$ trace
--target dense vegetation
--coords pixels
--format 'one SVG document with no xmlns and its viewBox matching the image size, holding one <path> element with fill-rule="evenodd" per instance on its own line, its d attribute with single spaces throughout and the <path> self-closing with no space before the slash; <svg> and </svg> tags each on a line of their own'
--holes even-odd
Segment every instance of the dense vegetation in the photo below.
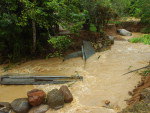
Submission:
<svg viewBox="0 0 150 113">
<path fill-rule="evenodd" d="M 77 33 L 80 29 L 87 30 L 91 30 L 91 25 L 95 26 L 95 32 L 102 32 L 106 24 L 112 19 L 118 17 L 127 16 L 133 16 L 140 17 L 143 23 L 150 23 L 150 1 L 146 0 L 1 0 L 0 3 L 0 63 L 6 63 L 3 61 L 11 61 L 15 62 L 21 60 L 22 58 L 33 57 L 41 57 L 45 56 L 50 53 L 53 53 L 55 50 L 63 52 L 67 49 L 72 41 L 66 37 L 59 37 L 59 26 L 63 27 L 63 29 L 71 31 L 73 33 Z M 146 30 L 149 31 L 149 26 L 147 26 Z"/>
</svg>

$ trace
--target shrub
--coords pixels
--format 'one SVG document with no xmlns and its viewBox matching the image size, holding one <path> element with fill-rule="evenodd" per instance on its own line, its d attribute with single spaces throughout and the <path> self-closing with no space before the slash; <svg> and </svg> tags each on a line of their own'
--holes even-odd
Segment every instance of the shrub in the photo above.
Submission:
<svg viewBox="0 0 150 113">
<path fill-rule="evenodd" d="M 142 31 L 140 32 L 145 33 L 150 33 L 150 27 L 146 27 L 140 30 Z"/>
<path fill-rule="evenodd" d="M 145 70 L 141 73 L 139 73 L 143 76 L 150 76 L 150 69 L 147 69 Z"/>
<path fill-rule="evenodd" d="M 48 42 L 52 45 L 54 49 L 57 49 L 55 50 L 61 53 L 68 49 L 71 44 L 72 44 L 72 40 L 70 39 L 66 36 L 56 36 L 58 37 L 53 37 L 48 40 Z"/>
<path fill-rule="evenodd" d="M 146 35 L 141 36 L 143 37 L 134 38 L 130 39 L 129 42 L 136 43 L 142 43 L 150 45 L 150 34 Z"/>
<path fill-rule="evenodd" d="M 97 30 L 94 24 L 90 24 L 90 31 L 94 32 L 98 31 Z"/>
</svg>

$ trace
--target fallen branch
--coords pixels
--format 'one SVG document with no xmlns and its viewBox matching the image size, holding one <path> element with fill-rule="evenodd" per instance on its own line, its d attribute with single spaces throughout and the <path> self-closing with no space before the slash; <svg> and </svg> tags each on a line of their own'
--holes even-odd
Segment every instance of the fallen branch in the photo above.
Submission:
<svg viewBox="0 0 150 113">
<path fill-rule="evenodd" d="M 150 66 L 149 64 L 148 66 L 147 66 L 133 70 L 128 72 L 122 75 L 125 75 L 133 72 L 138 71 L 142 69 L 149 68 Z"/>
</svg>

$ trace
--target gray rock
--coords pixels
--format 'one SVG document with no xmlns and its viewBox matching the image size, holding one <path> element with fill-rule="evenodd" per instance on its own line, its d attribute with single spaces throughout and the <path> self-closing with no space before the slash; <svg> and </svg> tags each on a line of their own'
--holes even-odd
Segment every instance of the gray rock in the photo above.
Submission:
<svg viewBox="0 0 150 113">
<path fill-rule="evenodd" d="M 8 112 L 0 111 L 0 113 L 10 113 Z"/>
<path fill-rule="evenodd" d="M 49 106 L 47 105 L 42 104 L 42 105 L 37 106 L 30 109 L 29 113 L 44 113 L 49 110 Z"/>
<path fill-rule="evenodd" d="M 132 36 L 132 33 L 124 29 L 118 29 L 117 32 L 118 33 L 121 35 L 126 36 Z"/>
<path fill-rule="evenodd" d="M 1 108 L 0 113 L 8 113 L 11 109 L 11 107 L 10 103 L 6 102 L 0 102 L 0 110 Z"/>
<path fill-rule="evenodd" d="M 29 102 L 28 104 L 28 99 L 26 98 L 18 98 L 20 99 L 15 99 L 11 104 L 12 109 L 17 113 L 27 113 L 29 111 L 30 107 Z"/>
<path fill-rule="evenodd" d="M 78 52 L 74 52 L 65 56 L 64 59 L 65 60 L 73 58 L 80 57 L 82 56 L 82 51 L 76 51 Z"/>
<path fill-rule="evenodd" d="M 49 93 L 48 91 L 47 98 L 47 102 L 50 107 L 54 109 L 58 109 L 63 107 L 64 105 L 64 97 L 62 93 L 57 89 L 55 89 L 51 90 Z"/>
<path fill-rule="evenodd" d="M 64 96 L 64 99 L 65 103 L 69 103 L 73 101 L 73 97 L 70 91 L 67 86 L 64 85 L 60 87 L 59 91 L 61 91 Z"/>
<path fill-rule="evenodd" d="M 111 36 L 108 36 L 109 41 L 110 39 L 111 44 L 114 44 L 115 37 Z"/>
</svg>

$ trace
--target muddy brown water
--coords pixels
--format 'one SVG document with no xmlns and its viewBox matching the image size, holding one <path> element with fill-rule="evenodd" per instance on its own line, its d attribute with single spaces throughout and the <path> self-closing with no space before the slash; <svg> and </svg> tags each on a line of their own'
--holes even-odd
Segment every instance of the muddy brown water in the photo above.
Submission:
<svg viewBox="0 0 150 113">
<path fill-rule="evenodd" d="M 147 65 L 150 59 L 150 46 L 141 44 L 133 44 L 126 41 L 115 41 L 115 43 L 110 50 L 99 53 L 97 53 L 91 57 L 85 62 L 80 57 L 67 60 L 63 63 L 62 59 L 56 58 L 52 58 L 45 60 L 38 60 L 30 61 L 14 67 L 6 72 L 3 71 L 4 64 L 0 66 L 0 73 L 1 75 L 9 73 L 22 73 L 20 74 L 29 73 L 39 74 L 60 75 L 66 75 L 68 76 L 78 74 L 84 77 L 85 80 L 67 84 L 71 91 L 74 97 L 74 101 L 70 104 L 65 104 L 64 108 L 56 111 L 51 109 L 46 113 L 116 113 L 127 106 L 125 100 L 129 99 L 128 91 L 132 91 L 140 80 L 140 76 L 135 73 L 131 73 L 127 75 L 122 75 L 130 70 L 139 68 L 143 66 Z M 58 88 L 62 85 L 35 85 L 15 86 L 0 86 L 0 102 L 12 102 L 14 99 L 26 97 L 26 92 L 34 88 L 38 88 L 43 90 L 47 92 L 54 88 Z M 110 107 L 108 108 L 104 107 L 105 100 L 110 100 Z"/>
</svg>

